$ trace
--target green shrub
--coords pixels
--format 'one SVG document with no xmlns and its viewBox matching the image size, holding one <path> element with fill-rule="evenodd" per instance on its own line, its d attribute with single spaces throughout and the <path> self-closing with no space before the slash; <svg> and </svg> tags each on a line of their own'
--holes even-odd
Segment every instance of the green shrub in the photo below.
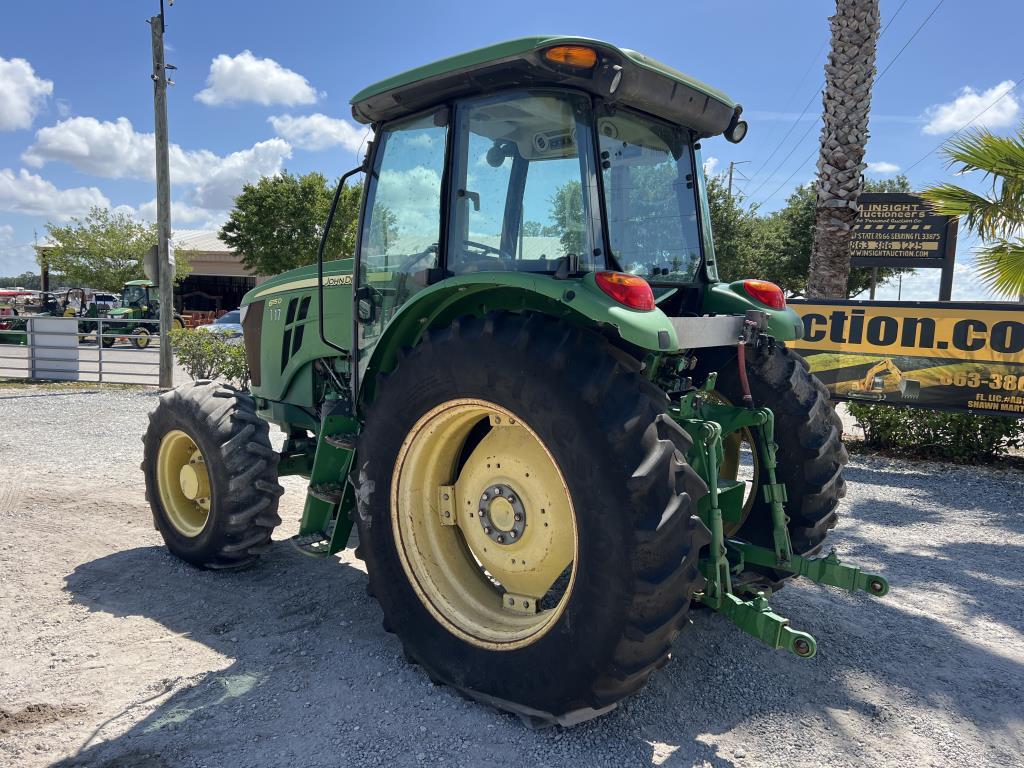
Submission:
<svg viewBox="0 0 1024 768">
<path fill-rule="evenodd" d="M 177 329 L 171 331 L 171 342 L 177 360 L 193 380 L 204 379 L 217 379 L 234 383 L 244 389 L 249 387 L 249 374 L 243 345 L 239 343 L 231 343 L 210 332 L 192 329 Z"/>
<path fill-rule="evenodd" d="M 988 462 L 1014 448 L 1024 446 L 1024 421 L 1008 417 L 976 414 L 943 412 L 924 409 L 876 404 L 848 403 L 849 410 L 865 433 L 865 445 L 870 448 L 894 451 L 917 458 L 954 461 L 967 463 Z"/>
</svg>

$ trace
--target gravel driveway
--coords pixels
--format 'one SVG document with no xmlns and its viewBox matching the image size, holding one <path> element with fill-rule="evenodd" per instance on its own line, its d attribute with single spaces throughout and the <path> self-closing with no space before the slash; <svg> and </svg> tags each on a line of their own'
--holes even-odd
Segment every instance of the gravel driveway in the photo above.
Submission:
<svg viewBox="0 0 1024 768">
<path fill-rule="evenodd" d="M 778 611 L 819 638 L 819 655 L 809 661 L 766 649 L 714 614 L 700 612 L 677 642 L 673 661 L 641 692 L 604 718 L 567 730 L 528 731 L 519 721 L 431 685 L 419 670 L 404 661 L 397 640 L 382 630 L 379 607 L 365 594 L 366 575 L 349 553 L 323 562 L 307 558 L 282 541 L 251 571 L 236 573 L 200 572 L 170 557 L 162 547 L 143 497 L 140 438 L 156 395 L 147 391 L 0 389 L 0 766 L 78 765 L 141 768 L 196 766 L 594 766 L 1024 766 L 1024 502 L 1024 480 L 1019 473 L 856 457 L 848 471 L 849 491 L 834 541 L 841 555 L 888 576 L 894 588 L 882 601 L 807 584 L 791 585 L 772 600 Z M 278 540 L 294 533 L 302 507 L 302 482 L 287 479 Z"/>
</svg>

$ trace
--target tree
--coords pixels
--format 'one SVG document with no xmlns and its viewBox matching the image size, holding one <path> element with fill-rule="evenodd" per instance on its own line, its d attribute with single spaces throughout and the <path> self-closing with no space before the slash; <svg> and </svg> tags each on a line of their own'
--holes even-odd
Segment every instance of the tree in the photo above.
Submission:
<svg viewBox="0 0 1024 768">
<path fill-rule="evenodd" d="M 220 239 L 240 255 L 245 266 L 256 274 L 270 275 L 315 262 L 320 241 L 335 190 L 322 174 L 315 172 L 299 176 L 284 172 L 278 175 L 261 178 L 256 184 L 246 184 L 235 201 L 235 206 L 219 234 Z M 351 258 L 354 253 L 362 186 L 356 183 L 343 189 L 325 252 L 325 259 Z"/>
<path fill-rule="evenodd" d="M 717 175 L 707 180 L 708 198 L 720 278 L 729 281 L 750 277 L 770 280 L 778 284 L 788 295 L 805 295 L 813 243 L 816 208 L 816 193 L 813 185 L 799 186 L 791 193 L 782 209 L 763 217 L 756 216 L 756 209 L 745 210 L 741 194 L 730 197 L 722 177 Z M 911 192 L 907 178 L 901 175 L 894 178 L 865 182 L 864 192 Z M 847 295 L 856 295 L 870 287 L 871 269 L 855 269 L 850 272 Z M 898 273 L 896 269 L 879 269 L 879 278 L 883 283 Z"/>
<path fill-rule="evenodd" d="M 20 287 L 29 290 L 39 290 L 41 280 L 38 274 L 31 272 L 26 272 L 10 277 L 0 277 L 0 288 L 7 288 Z"/>
<path fill-rule="evenodd" d="M 979 274 L 983 283 L 999 296 L 1024 301 L 1024 122 L 1013 137 L 999 137 L 986 130 L 976 130 L 950 140 L 942 150 L 957 175 L 981 171 L 992 184 L 987 194 L 979 194 L 950 183 L 940 184 L 927 189 L 921 194 L 939 214 L 962 217 L 967 228 L 983 240 L 984 244 L 976 253 Z"/>
<path fill-rule="evenodd" d="M 813 246 L 807 292 L 812 298 L 844 298 L 847 294 L 850 265 L 851 226 L 857 213 L 857 199 L 861 191 L 872 85 L 875 75 L 876 44 L 879 30 L 879 0 L 836 0 L 836 12 L 831 18 L 831 51 L 825 67 L 826 83 L 823 98 L 823 123 L 818 168 Z"/>
<path fill-rule="evenodd" d="M 565 183 L 556 190 L 549 202 L 551 206 L 549 217 L 554 224 L 553 230 L 545 227 L 544 234 L 558 234 L 564 254 L 583 255 L 585 231 L 583 216 L 583 198 L 581 181 L 573 180 Z"/>
<path fill-rule="evenodd" d="M 143 257 L 157 241 L 156 226 L 139 222 L 127 213 L 94 206 L 85 218 L 73 218 L 68 226 L 45 225 L 52 244 L 45 256 L 51 272 L 60 273 L 64 282 L 71 286 L 120 291 L 124 283 L 131 280 L 144 278 Z M 188 252 L 176 254 L 176 281 L 183 279 L 190 270 Z"/>
</svg>

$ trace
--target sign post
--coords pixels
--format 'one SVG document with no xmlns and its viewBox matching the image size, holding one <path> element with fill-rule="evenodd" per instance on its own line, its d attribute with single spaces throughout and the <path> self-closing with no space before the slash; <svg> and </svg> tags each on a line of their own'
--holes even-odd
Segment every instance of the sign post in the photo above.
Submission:
<svg viewBox="0 0 1024 768">
<path fill-rule="evenodd" d="M 851 267 L 934 268 L 942 269 L 939 301 L 950 301 L 955 261 L 957 218 L 935 214 L 925 200 L 914 195 L 901 193 L 863 193 L 858 198 L 859 212 L 853 226 L 851 242 Z"/>
</svg>

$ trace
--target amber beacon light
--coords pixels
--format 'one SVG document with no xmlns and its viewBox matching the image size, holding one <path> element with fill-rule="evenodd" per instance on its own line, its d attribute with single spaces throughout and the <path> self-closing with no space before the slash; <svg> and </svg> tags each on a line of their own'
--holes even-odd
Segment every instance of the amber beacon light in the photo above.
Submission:
<svg viewBox="0 0 1024 768">
<path fill-rule="evenodd" d="M 594 49 L 586 46 L 570 45 L 561 45 L 547 49 L 544 54 L 545 58 L 554 63 L 579 69 L 591 69 L 597 64 L 597 54 Z"/>
</svg>

